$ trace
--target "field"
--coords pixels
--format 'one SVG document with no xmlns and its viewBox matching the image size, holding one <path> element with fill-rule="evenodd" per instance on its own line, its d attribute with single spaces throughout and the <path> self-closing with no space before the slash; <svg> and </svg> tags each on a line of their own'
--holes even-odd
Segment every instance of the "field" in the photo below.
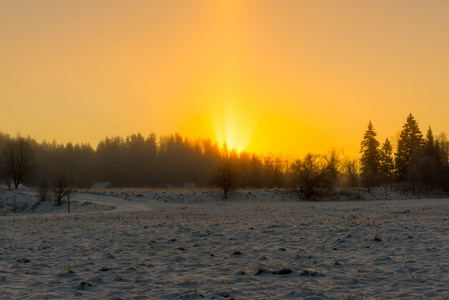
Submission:
<svg viewBox="0 0 449 300">
<path fill-rule="evenodd" d="M 229 200 L 223 200 L 218 191 L 135 192 L 131 191 L 97 192 L 78 192 L 73 200 L 71 214 L 66 213 L 67 206 L 55 207 L 51 202 L 35 205 L 36 199 L 32 191 L 24 190 L 17 192 L 3 190 L 0 196 L 0 299 L 96 298 L 100 299 L 324 299 L 449 299 L 449 199 L 433 199 L 350 201 L 299 201 L 296 195 L 287 191 L 241 191 L 233 193 Z M 16 197 L 17 214 L 12 214 L 12 197 Z"/>
</svg>

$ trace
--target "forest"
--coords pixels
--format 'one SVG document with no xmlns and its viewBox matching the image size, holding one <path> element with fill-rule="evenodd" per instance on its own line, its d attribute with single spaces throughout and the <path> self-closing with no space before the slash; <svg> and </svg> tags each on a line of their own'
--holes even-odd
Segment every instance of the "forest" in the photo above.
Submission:
<svg viewBox="0 0 449 300">
<path fill-rule="evenodd" d="M 424 136 L 411 113 L 394 141 L 387 139 L 379 143 L 373 124 L 369 121 L 366 131 L 361 135 L 360 158 L 350 158 L 341 150 L 332 149 L 323 154 L 307 153 L 303 158 L 287 159 L 273 155 L 260 155 L 228 149 L 226 145 L 220 146 L 208 139 L 200 139 L 192 140 L 177 134 L 158 137 L 153 133 L 145 137 L 139 133 L 125 137 L 113 136 L 101 140 L 95 148 L 88 144 L 59 144 L 55 141 L 38 143 L 30 137 L 22 137 L 19 133 L 15 138 L 0 132 L 0 161 L 2 182 L 10 188 L 17 188 L 21 184 L 32 187 L 53 186 L 62 181 L 74 188 L 88 188 L 97 182 L 110 182 L 109 187 L 179 187 L 183 188 L 220 187 L 224 192 L 224 198 L 231 189 L 289 188 L 308 198 L 322 191 L 337 188 L 350 188 L 363 187 L 369 189 L 380 186 L 413 189 L 425 189 L 449 191 L 449 142 L 445 133 L 435 136 L 430 126 Z"/>
</svg>

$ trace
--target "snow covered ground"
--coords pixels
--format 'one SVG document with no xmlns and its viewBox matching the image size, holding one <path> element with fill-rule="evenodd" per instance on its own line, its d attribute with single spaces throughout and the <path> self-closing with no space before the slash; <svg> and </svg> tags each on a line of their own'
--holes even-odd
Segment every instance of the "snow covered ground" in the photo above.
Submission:
<svg viewBox="0 0 449 300">
<path fill-rule="evenodd" d="M 283 299 L 287 298 L 326 299 L 449 299 L 449 199 L 382 200 L 333 202 L 299 201 L 295 194 L 285 191 L 242 191 L 231 194 L 230 200 L 221 200 L 221 193 L 215 191 L 179 192 L 147 191 L 79 192 L 73 197 L 72 213 L 68 214 L 66 204 L 56 208 L 51 201 L 36 205 L 35 192 L 27 190 L 0 191 L 0 299 L 30 298 L 35 299 L 51 298 L 140 299 Z M 16 214 L 12 214 L 14 196 L 16 200 Z"/>
</svg>

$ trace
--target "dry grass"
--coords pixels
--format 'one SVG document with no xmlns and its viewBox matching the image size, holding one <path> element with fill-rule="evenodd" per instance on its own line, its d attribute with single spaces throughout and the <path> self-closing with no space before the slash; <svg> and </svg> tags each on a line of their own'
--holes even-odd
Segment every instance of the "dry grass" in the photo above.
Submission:
<svg viewBox="0 0 449 300">
<path fill-rule="evenodd" d="M 380 230 L 378 226 L 376 226 L 376 231 L 373 238 L 373 241 L 378 241 L 378 242 L 382 241 L 382 237 L 380 233 Z"/>
<path fill-rule="evenodd" d="M 72 266 L 68 266 L 67 268 L 67 272 L 71 274 L 75 274 L 77 273 L 73 270 Z"/>
<path fill-rule="evenodd" d="M 256 268 L 256 272 L 255 275 L 259 275 L 265 273 L 270 273 L 270 272 L 267 267 L 264 266 L 260 264 L 258 264 Z"/>
<path fill-rule="evenodd" d="M 408 256 L 407 255 L 406 253 L 406 265 L 409 272 L 413 280 L 415 278 L 411 269 Z"/>
</svg>

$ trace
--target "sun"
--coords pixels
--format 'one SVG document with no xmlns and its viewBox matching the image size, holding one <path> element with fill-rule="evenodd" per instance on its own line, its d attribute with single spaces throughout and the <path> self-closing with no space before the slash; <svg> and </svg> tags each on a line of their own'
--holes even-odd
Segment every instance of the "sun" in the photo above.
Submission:
<svg viewBox="0 0 449 300">
<path fill-rule="evenodd" d="M 222 123 L 217 122 L 217 123 L 214 127 L 214 133 L 216 142 L 221 146 L 225 144 L 229 150 L 235 149 L 239 152 L 244 151 L 248 143 L 247 137 L 242 130 L 238 131 L 238 124 L 230 118 Z"/>
<path fill-rule="evenodd" d="M 216 142 L 221 146 L 225 144 L 229 150 L 235 149 L 236 151 L 240 152 L 244 151 L 247 147 L 250 141 L 252 135 L 251 122 L 245 120 L 244 116 L 237 111 L 231 111 L 219 117 L 214 118 L 213 122 L 213 129 Z"/>
<path fill-rule="evenodd" d="M 248 138 L 247 134 L 245 134 L 244 130 L 239 131 L 238 127 L 239 127 L 238 123 L 234 122 L 228 122 L 226 125 L 225 135 L 225 139 L 224 141 L 227 145 L 229 149 L 235 149 L 239 152 L 244 151 L 247 146 L 248 142 Z"/>
</svg>

